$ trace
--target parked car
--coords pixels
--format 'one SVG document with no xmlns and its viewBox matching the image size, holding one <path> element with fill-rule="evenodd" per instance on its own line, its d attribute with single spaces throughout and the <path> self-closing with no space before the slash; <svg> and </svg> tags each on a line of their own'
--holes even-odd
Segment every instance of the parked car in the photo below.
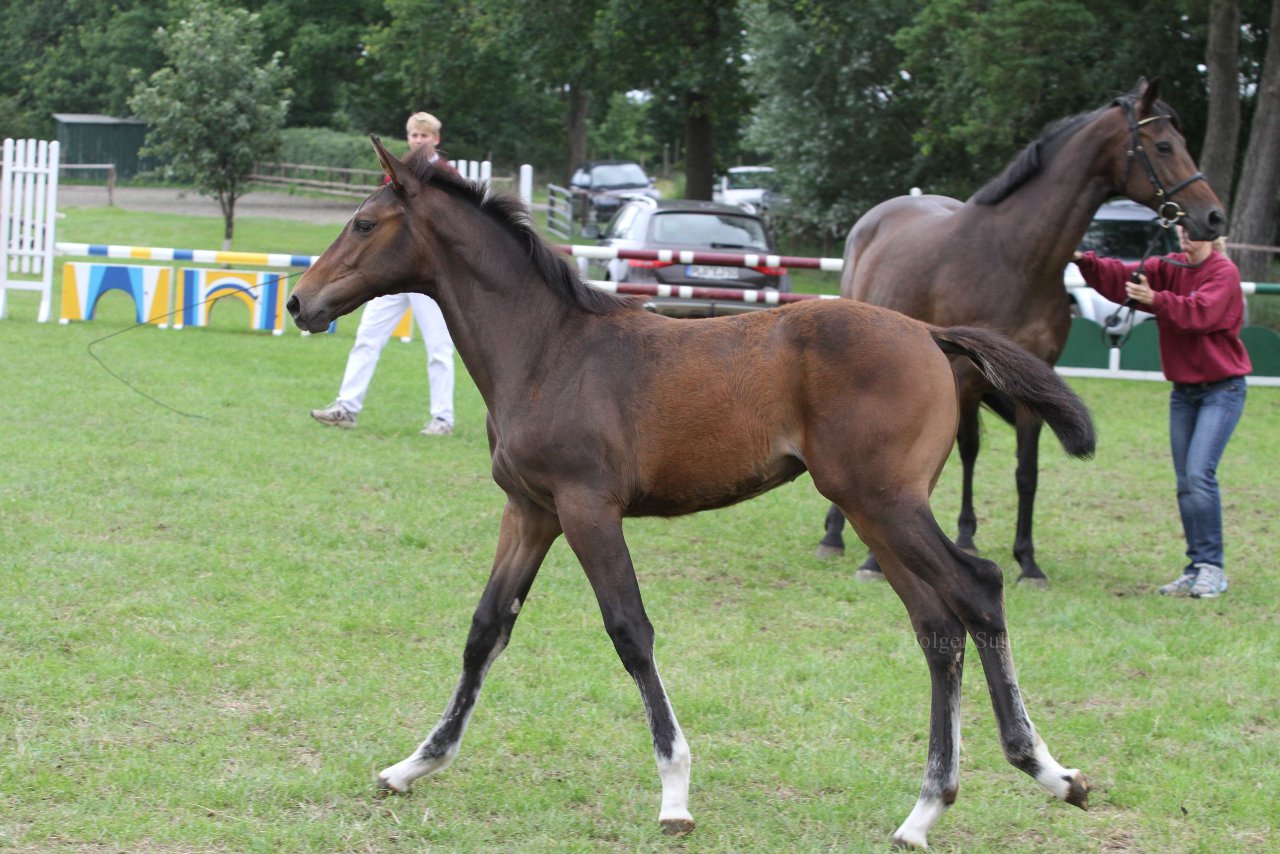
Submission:
<svg viewBox="0 0 1280 854">
<path fill-rule="evenodd" d="M 633 198 L 624 202 L 604 232 L 599 244 L 609 247 L 652 250 L 665 249 L 692 251 L 777 254 L 777 250 L 771 233 L 762 217 L 735 206 L 703 201 Z M 784 267 L 739 267 L 642 260 L 615 259 L 607 263 L 603 278 L 616 282 L 636 282 L 726 288 L 770 288 L 785 292 L 791 291 L 791 277 Z M 653 307 L 661 313 L 684 316 L 701 316 L 749 310 L 749 304 L 733 301 L 665 299 L 653 298 Z"/>
<path fill-rule="evenodd" d="M 741 206 L 753 212 L 760 212 L 767 208 L 770 200 L 776 197 L 778 189 L 776 171 L 773 167 L 763 166 L 739 166 L 728 169 L 726 174 L 719 179 L 713 192 L 713 200 L 721 203 Z"/>
<path fill-rule="evenodd" d="M 622 204 L 624 197 L 637 195 L 657 199 L 660 195 L 653 180 L 637 162 L 626 160 L 599 160 L 581 164 L 574 172 L 570 181 L 570 189 L 574 196 L 574 207 L 575 217 L 586 226 L 586 230 L 608 222 Z"/>
<path fill-rule="evenodd" d="M 1181 250 L 1174 228 L 1161 227 L 1156 216 L 1148 207 L 1123 198 L 1105 202 L 1097 212 L 1079 247 L 1081 251 L 1095 251 L 1100 255 L 1132 262 L 1141 261 L 1155 237 L 1156 241 L 1150 252 L 1153 257 Z M 1107 299 L 1085 283 L 1075 264 L 1068 264 L 1064 273 L 1064 284 L 1071 302 L 1072 315 L 1088 318 L 1104 327 L 1115 342 L 1134 327 L 1153 318 L 1150 313 L 1136 309 L 1119 311 L 1120 305 Z"/>
</svg>

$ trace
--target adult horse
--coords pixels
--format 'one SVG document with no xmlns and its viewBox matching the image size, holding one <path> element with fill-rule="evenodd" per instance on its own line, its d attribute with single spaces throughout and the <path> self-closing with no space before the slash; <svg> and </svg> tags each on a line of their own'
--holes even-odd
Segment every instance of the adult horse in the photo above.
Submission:
<svg viewBox="0 0 1280 854">
<path fill-rule="evenodd" d="M 456 754 L 488 668 L 505 646 L 545 554 L 561 533 L 574 551 L 597 597 L 608 636 L 643 697 L 662 786 L 660 821 L 667 833 L 686 833 L 694 826 L 687 806 L 691 757 L 653 661 L 653 628 L 647 618 L 621 526 L 624 516 L 684 514 L 749 499 L 809 471 L 820 493 L 836 502 L 882 558 L 886 575 L 906 605 L 930 669 L 933 688 L 927 770 L 916 806 L 894 836 L 902 844 L 925 845 L 927 833 L 957 794 L 959 702 L 966 632 L 973 637 L 985 672 L 1006 757 L 1060 799 L 1085 808 L 1088 786 L 1082 774 L 1055 762 L 1026 714 L 1010 656 L 999 567 L 956 548 L 939 529 L 927 503 L 956 435 L 955 384 L 946 354 L 966 355 L 994 385 L 1048 422 L 1070 454 L 1089 455 L 1096 439 L 1085 406 L 1047 366 L 989 331 L 934 328 L 900 314 L 852 301 L 814 301 L 751 315 L 693 321 L 654 316 L 633 300 L 606 295 L 585 286 L 566 262 L 536 235 L 520 202 L 485 194 L 414 155 L 403 164 L 374 141 L 390 181 L 362 204 L 341 234 L 301 279 L 287 306 L 300 328 L 316 332 L 376 295 L 409 291 L 427 293 L 440 304 L 455 343 L 486 404 L 493 477 L 507 495 L 493 568 L 467 636 L 460 681 L 438 724 L 410 756 L 379 774 L 383 791 L 406 792 L 415 778 L 444 768 Z"/>
<path fill-rule="evenodd" d="M 896 310 L 938 326 L 973 325 L 998 331 L 1049 365 L 1055 364 L 1065 345 L 1071 323 L 1062 273 L 1098 208 L 1110 197 L 1124 195 L 1155 210 L 1167 224 L 1179 221 L 1200 241 L 1217 237 L 1226 225 L 1221 205 L 1188 154 L 1176 114 L 1158 98 L 1158 80 L 1140 80 L 1132 91 L 1097 110 L 1060 120 L 1029 146 L 997 177 L 965 202 L 937 195 L 899 197 L 877 205 L 855 223 L 846 241 L 840 295 Z M 979 450 L 979 406 L 984 404 L 1016 427 L 1018 509 L 1013 554 L 1022 569 L 1018 582 L 1048 583 L 1034 556 L 1032 521 L 1038 474 L 1039 420 L 992 386 L 966 359 L 952 360 L 961 399 L 957 442 L 963 471 L 957 545 L 973 551 L 977 521 L 973 506 L 973 470 Z M 818 556 L 842 555 L 844 517 L 835 505 L 828 512 Z M 882 578 L 874 548 L 856 575 L 862 580 Z"/>
</svg>

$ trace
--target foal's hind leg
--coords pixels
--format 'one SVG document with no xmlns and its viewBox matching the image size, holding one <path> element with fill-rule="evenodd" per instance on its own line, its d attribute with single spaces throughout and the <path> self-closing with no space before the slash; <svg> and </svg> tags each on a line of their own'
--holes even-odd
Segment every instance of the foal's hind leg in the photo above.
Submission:
<svg viewBox="0 0 1280 854">
<path fill-rule="evenodd" d="M 623 536 L 620 519 L 598 496 L 588 495 L 575 500 L 557 495 L 557 504 L 567 541 L 577 556 L 597 597 L 606 629 L 624 666 L 639 688 L 648 719 L 657 766 L 662 786 L 662 800 L 659 818 L 664 834 L 680 836 L 694 830 L 694 821 L 688 809 L 691 755 L 662 683 L 653 656 L 654 630 L 645 612 L 633 565 Z"/>
<path fill-rule="evenodd" d="M 915 807 L 893 836 L 895 846 L 927 847 L 927 834 L 957 797 L 960 741 L 960 704 L 966 637 L 963 625 L 930 587 L 892 560 L 886 562 L 886 578 L 907 607 L 917 639 L 929 668 L 931 680 L 931 701 L 928 755 L 924 779 Z"/>
<path fill-rule="evenodd" d="M 894 510 L 881 503 L 874 510 L 879 521 L 871 524 L 869 533 L 883 543 L 882 554 L 892 554 L 894 558 L 935 590 L 951 611 L 957 615 L 974 642 L 983 665 L 1007 761 L 1027 773 L 1058 798 L 1087 810 L 1088 781 L 1078 770 L 1063 768 L 1051 755 L 1026 712 L 1013 664 L 1005 619 L 1001 570 L 992 562 L 967 553 L 944 537 L 927 506 Z"/>
<path fill-rule="evenodd" d="M 463 672 L 459 683 L 440 721 L 418 748 L 406 759 L 382 771 L 377 777 L 383 792 L 407 792 L 414 779 L 446 768 L 458 753 L 465 729 L 489 667 L 507 645 L 515 621 L 545 555 L 561 530 L 555 516 L 521 499 L 509 498 L 502 520 L 498 548 L 490 578 L 475 611 L 463 656 Z"/>
</svg>

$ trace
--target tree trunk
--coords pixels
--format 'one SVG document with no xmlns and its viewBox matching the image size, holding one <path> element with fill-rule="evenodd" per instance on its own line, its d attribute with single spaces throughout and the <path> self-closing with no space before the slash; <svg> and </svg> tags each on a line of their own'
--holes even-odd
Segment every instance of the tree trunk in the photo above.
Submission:
<svg viewBox="0 0 1280 854">
<path fill-rule="evenodd" d="M 1231 236 L 1234 243 L 1271 245 L 1275 235 L 1277 197 L 1280 192 L 1280 0 L 1272 0 L 1268 42 L 1261 79 L 1257 93 L 1257 106 L 1253 120 L 1232 218 Z M 1232 255 L 1241 269 L 1242 279 L 1246 281 L 1271 281 L 1271 253 L 1236 249 Z"/>
<path fill-rule="evenodd" d="M 236 195 L 232 193 L 219 194 L 218 198 L 224 218 L 224 237 L 222 251 L 230 251 L 232 243 L 234 228 L 234 211 L 236 199 Z"/>
<path fill-rule="evenodd" d="M 715 159 L 714 132 L 712 123 L 706 112 L 703 96 L 692 92 L 687 99 L 685 130 L 685 168 L 686 182 L 684 198 L 710 201 L 712 197 Z"/>
<path fill-rule="evenodd" d="M 1239 0 L 1211 0 L 1209 15 L 1209 30 L 1206 57 L 1209 101 L 1205 139 L 1199 163 L 1210 185 L 1222 201 L 1224 210 L 1230 211 L 1240 120 L 1239 67 L 1238 63 L 1240 22 Z"/>
<path fill-rule="evenodd" d="M 589 94 L 585 92 L 576 84 L 570 84 L 566 96 L 565 115 L 564 120 L 566 132 L 566 161 L 562 178 L 562 184 L 567 187 L 574 169 L 587 158 L 587 120 L 590 98 Z"/>
</svg>

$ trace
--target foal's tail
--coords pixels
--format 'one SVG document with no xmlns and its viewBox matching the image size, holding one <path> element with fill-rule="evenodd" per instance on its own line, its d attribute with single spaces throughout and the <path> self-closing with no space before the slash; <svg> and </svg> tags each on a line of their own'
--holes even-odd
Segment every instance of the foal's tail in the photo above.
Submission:
<svg viewBox="0 0 1280 854">
<path fill-rule="evenodd" d="M 1088 408 L 1048 364 L 999 335 L 988 330 L 970 327 L 930 327 L 932 337 L 945 354 L 967 356 L 988 381 L 997 389 L 1021 404 L 1050 427 L 1069 455 L 1083 458 L 1092 457 L 1096 446 L 1096 433 Z"/>
</svg>

